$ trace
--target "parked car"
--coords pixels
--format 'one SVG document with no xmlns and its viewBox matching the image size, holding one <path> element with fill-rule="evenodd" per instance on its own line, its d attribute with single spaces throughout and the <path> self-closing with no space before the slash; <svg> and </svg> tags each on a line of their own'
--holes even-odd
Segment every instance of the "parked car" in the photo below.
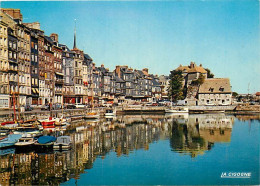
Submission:
<svg viewBox="0 0 260 186">
<path fill-rule="evenodd" d="M 152 106 L 158 106 L 158 103 L 152 103 Z"/>
<path fill-rule="evenodd" d="M 30 106 L 32 105 L 25 105 L 24 109 L 25 107 L 25 111 L 32 111 L 33 109 L 34 108 Z"/>
<path fill-rule="evenodd" d="M 50 109 L 49 105 L 43 105 L 41 108 L 41 110 L 50 110 Z"/>
</svg>

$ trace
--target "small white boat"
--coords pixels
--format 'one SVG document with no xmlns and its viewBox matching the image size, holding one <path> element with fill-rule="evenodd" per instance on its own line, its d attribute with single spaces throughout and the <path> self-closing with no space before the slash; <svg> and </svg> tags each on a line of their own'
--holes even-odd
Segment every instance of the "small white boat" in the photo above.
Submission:
<svg viewBox="0 0 260 186">
<path fill-rule="evenodd" d="M 24 137 L 34 137 L 42 135 L 42 132 L 38 130 L 40 129 L 33 127 L 17 127 L 15 131 L 14 130 L 14 134 L 21 134 L 23 138 Z"/>
<path fill-rule="evenodd" d="M 72 144 L 71 141 L 70 136 L 60 136 L 56 138 L 58 139 L 57 140 L 54 144 L 53 149 L 56 150 L 66 150 L 70 149 Z"/>
<path fill-rule="evenodd" d="M 15 143 L 15 146 L 18 147 L 25 147 L 32 146 L 35 142 L 34 138 L 32 137 L 23 137 L 19 139 L 17 143 Z"/>
<path fill-rule="evenodd" d="M 112 109 L 106 109 L 105 117 L 106 116 L 115 116 L 116 115 L 116 111 Z"/>
<path fill-rule="evenodd" d="M 99 114 L 95 112 L 87 112 L 89 113 L 85 114 L 84 118 L 87 119 L 98 119 L 99 118 Z"/>
<path fill-rule="evenodd" d="M 165 109 L 165 113 L 188 113 L 189 111 L 189 109 L 185 107 L 186 108 L 180 107 L 171 107 L 173 108 Z"/>
</svg>

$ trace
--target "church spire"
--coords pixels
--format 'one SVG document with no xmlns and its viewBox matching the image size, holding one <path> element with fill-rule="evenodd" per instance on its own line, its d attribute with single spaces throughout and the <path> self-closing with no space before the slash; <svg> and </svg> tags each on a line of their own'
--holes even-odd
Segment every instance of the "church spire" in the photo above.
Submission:
<svg viewBox="0 0 260 186">
<path fill-rule="evenodd" d="M 73 49 L 74 49 L 78 48 L 76 46 L 76 20 L 75 18 L 75 22 L 74 35 L 74 44 Z"/>
</svg>

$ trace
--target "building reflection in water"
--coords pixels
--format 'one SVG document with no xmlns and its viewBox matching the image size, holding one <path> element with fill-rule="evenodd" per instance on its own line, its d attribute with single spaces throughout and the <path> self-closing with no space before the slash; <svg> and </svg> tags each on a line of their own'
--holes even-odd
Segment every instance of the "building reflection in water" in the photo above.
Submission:
<svg viewBox="0 0 260 186">
<path fill-rule="evenodd" d="M 112 151 L 116 152 L 117 156 L 127 156 L 135 150 L 140 149 L 149 150 L 149 144 L 159 140 L 169 139 L 173 151 L 180 153 L 185 153 L 194 157 L 211 149 L 215 142 L 230 142 L 232 127 L 234 120 L 234 116 L 216 115 L 168 115 L 164 116 L 138 115 L 126 115 L 112 118 L 104 118 L 100 120 L 84 121 L 73 123 L 67 131 L 63 135 L 70 135 L 73 142 L 73 147 L 71 151 L 41 153 L 33 152 L 29 152 L 13 153 L 14 149 L 10 149 L 5 152 L 1 151 L 0 162 L 0 185 L 8 185 L 12 184 L 21 185 L 55 185 L 66 181 L 72 178 L 79 179 L 80 174 L 84 173 L 86 169 L 91 169 L 97 157 L 104 158 L 108 153 Z"/>
<path fill-rule="evenodd" d="M 201 156 L 206 151 L 211 149 L 214 145 L 214 143 L 223 142 L 230 142 L 231 138 L 231 134 L 234 121 L 234 116 L 229 116 L 218 114 L 213 115 L 213 114 L 205 114 L 201 115 L 191 115 L 183 120 L 180 121 L 178 118 L 173 119 L 172 134 L 170 141 L 171 146 L 173 151 L 181 153 L 190 154 L 192 158 L 200 154 Z"/>
</svg>

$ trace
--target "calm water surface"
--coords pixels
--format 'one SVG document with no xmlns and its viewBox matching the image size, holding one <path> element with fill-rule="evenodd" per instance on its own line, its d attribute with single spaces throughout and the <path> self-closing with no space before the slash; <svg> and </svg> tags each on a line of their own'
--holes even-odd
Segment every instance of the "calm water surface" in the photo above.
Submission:
<svg viewBox="0 0 260 186">
<path fill-rule="evenodd" d="M 105 118 L 99 121 L 82 121 L 74 124 L 64 133 L 73 139 L 73 150 L 65 152 L 58 152 L 38 153 L 33 151 L 29 152 L 15 152 L 15 149 L 6 149 L 10 152 L 1 152 L 0 184 L 50 184 L 79 185 L 206 185 L 245 184 L 254 185 L 259 184 L 259 116 L 245 116 L 215 115 L 178 115 L 152 116 L 144 115 L 122 116 L 115 118 Z M 251 178 L 221 178 L 221 173 L 232 173 L 251 173 Z"/>
</svg>

